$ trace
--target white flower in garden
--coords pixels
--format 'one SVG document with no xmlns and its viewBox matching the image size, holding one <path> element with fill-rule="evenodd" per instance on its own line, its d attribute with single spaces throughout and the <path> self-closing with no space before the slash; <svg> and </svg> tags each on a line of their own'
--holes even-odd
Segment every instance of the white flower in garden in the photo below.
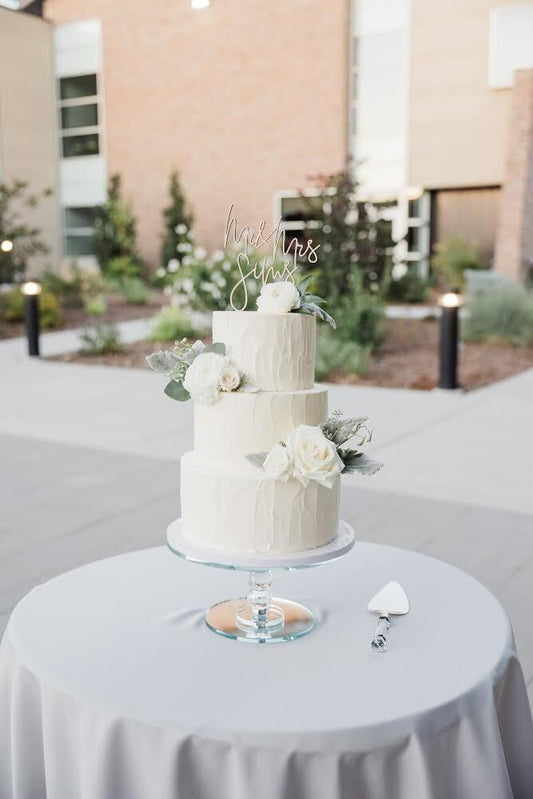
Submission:
<svg viewBox="0 0 533 799">
<path fill-rule="evenodd" d="M 286 482 L 292 475 L 292 459 L 287 447 L 279 444 L 271 449 L 266 458 L 263 464 L 263 468 L 269 477 Z"/>
<path fill-rule="evenodd" d="M 166 286 L 163 290 L 164 295 L 168 297 L 172 295 L 172 287 L 170 286 Z"/>
<path fill-rule="evenodd" d="M 227 272 L 231 271 L 232 267 L 232 266 L 231 262 L 226 260 L 227 261 L 224 261 L 222 265 L 222 269 L 226 272 Z"/>
<path fill-rule="evenodd" d="M 179 235 L 183 235 L 187 233 L 188 229 L 187 225 L 180 223 L 175 228 L 175 232 Z"/>
<path fill-rule="evenodd" d="M 223 367 L 220 377 L 220 387 L 222 391 L 229 392 L 235 391 L 239 388 L 241 381 L 241 377 L 237 369 L 230 364 Z"/>
<path fill-rule="evenodd" d="M 162 278 L 166 276 L 166 270 L 162 267 L 157 269 L 156 274 L 157 277 Z"/>
<path fill-rule="evenodd" d="M 194 288 L 194 283 L 192 279 L 188 278 L 184 279 L 181 285 L 183 291 L 188 294 L 192 293 Z"/>
<path fill-rule="evenodd" d="M 176 246 L 176 250 L 181 253 L 185 253 L 190 252 L 193 250 L 192 245 L 188 242 L 181 242 Z"/>
<path fill-rule="evenodd" d="M 219 289 L 215 287 L 214 287 L 211 292 L 213 298 L 217 300 L 221 299 L 222 295 Z"/>
<path fill-rule="evenodd" d="M 215 262 L 219 262 L 224 260 L 224 252 L 221 250 L 215 250 L 212 255 L 212 260 Z"/>
<path fill-rule="evenodd" d="M 182 260 L 182 264 L 185 266 L 189 266 L 192 262 L 192 260 L 189 256 L 185 255 Z"/>
<path fill-rule="evenodd" d="M 358 218 L 358 214 L 356 210 L 354 209 L 350 209 L 347 213 L 345 217 L 345 224 L 348 225 L 355 225 L 357 222 Z"/>
<path fill-rule="evenodd" d="M 206 251 L 203 247 L 199 246 L 195 248 L 194 253 L 195 257 L 199 259 L 204 259 L 207 255 Z"/>
<path fill-rule="evenodd" d="M 326 438 L 319 427 L 300 425 L 290 435 L 287 440 L 287 448 L 293 460 L 293 474 L 305 487 L 312 480 L 328 488 L 332 488 L 335 483 L 337 476 L 344 470 L 344 464 L 337 452 L 335 443 Z"/>
<path fill-rule="evenodd" d="M 212 293 L 214 288 L 213 284 L 209 282 L 205 281 L 201 283 L 200 284 L 200 289 L 206 292 L 207 293 Z"/>
<path fill-rule="evenodd" d="M 167 268 L 169 272 L 174 273 L 178 271 L 180 265 L 178 260 L 176 259 L 172 259 L 167 263 Z"/>
<path fill-rule="evenodd" d="M 224 356 L 213 352 L 206 352 L 197 356 L 187 371 L 183 380 L 183 386 L 189 393 L 192 399 L 202 404 L 213 404 L 218 401 L 219 397 L 220 383 L 222 372 L 228 363 L 228 359 Z"/>
<path fill-rule="evenodd" d="M 276 314 L 289 312 L 298 304 L 300 297 L 299 291 L 291 281 L 281 281 L 265 284 L 262 288 L 260 294 L 257 300 L 257 307 L 260 313 L 265 313 Z"/>
</svg>

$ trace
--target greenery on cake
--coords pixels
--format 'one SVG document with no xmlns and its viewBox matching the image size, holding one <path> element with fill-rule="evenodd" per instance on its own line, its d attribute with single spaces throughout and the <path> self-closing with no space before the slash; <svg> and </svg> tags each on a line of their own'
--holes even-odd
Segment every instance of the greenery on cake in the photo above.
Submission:
<svg viewBox="0 0 533 799">
<path fill-rule="evenodd" d="M 225 343 L 216 342 L 208 346 L 199 340 L 191 344 L 185 338 L 174 345 L 173 350 L 161 350 L 146 356 L 146 360 L 153 371 L 167 375 L 168 382 L 163 392 L 172 399 L 179 401 L 186 401 L 192 399 L 202 404 L 213 404 L 218 401 L 222 393 L 233 392 L 238 390 L 252 392 L 256 390 L 249 382 L 245 376 L 239 372 L 226 355 Z"/>
<path fill-rule="evenodd" d="M 305 276 L 297 283 L 290 280 L 267 283 L 263 285 L 257 301 L 258 312 L 268 314 L 291 313 L 300 313 L 314 316 L 320 320 L 329 323 L 335 330 L 336 324 L 333 318 L 322 306 L 327 304 L 326 300 L 308 290 L 313 276 Z"/>
<path fill-rule="evenodd" d="M 285 482 L 290 479 L 295 479 L 305 486 L 313 481 L 332 489 L 339 474 L 354 474 L 373 475 L 382 468 L 383 464 L 368 457 L 361 448 L 372 441 L 372 432 L 367 425 L 367 417 L 353 417 L 345 418 L 341 412 L 336 411 L 320 426 L 299 425 L 289 436 L 286 441 L 279 442 L 268 452 L 252 453 L 246 456 L 249 462 L 265 471 L 269 477 Z"/>
</svg>

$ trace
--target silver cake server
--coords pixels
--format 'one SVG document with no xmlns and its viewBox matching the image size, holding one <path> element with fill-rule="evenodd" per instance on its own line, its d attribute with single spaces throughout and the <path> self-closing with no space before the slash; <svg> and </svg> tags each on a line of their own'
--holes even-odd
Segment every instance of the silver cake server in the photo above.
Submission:
<svg viewBox="0 0 533 799">
<path fill-rule="evenodd" d="M 394 615 L 404 615 L 408 613 L 410 608 L 407 596 L 401 585 L 395 581 L 390 581 L 371 599 L 368 605 L 368 610 L 373 613 L 378 614 L 379 618 L 374 637 L 371 644 L 373 650 L 379 652 L 385 651 L 387 646 L 387 638 L 390 626 L 389 616 Z"/>
</svg>

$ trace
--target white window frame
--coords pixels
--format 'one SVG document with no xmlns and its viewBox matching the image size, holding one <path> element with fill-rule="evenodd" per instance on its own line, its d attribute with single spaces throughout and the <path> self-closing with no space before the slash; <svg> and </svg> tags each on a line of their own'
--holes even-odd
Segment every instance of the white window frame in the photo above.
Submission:
<svg viewBox="0 0 533 799">
<path fill-rule="evenodd" d="M 100 73 L 90 72 L 76 75 L 61 76 L 57 78 L 57 103 L 58 127 L 60 138 L 60 159 L 65 160 L 99 157 L 104 155 L 104 139 L 103 132 L 104 128 L 102 119 L 103 111 L 102 81 Z M 62 108 L 76 107 L 81 105 L 97 105 L 97 112 L 98 124 L 93 126 L 85 126 L 74 128 L 63 128 L 62 121 Z M 96 79 L 96 95 L 83 96 L 66 100 L 61 99 L 60 81 L 64 79 L 80 77 L 86 75 L 95 75 Z M 98 137 L 98 152 L 79 156 L 69 156 L 65 158 L 63 154 L 63 143 L 65 138 L 82 135 L 89 135 L 95 133 Z"/>
</svg>

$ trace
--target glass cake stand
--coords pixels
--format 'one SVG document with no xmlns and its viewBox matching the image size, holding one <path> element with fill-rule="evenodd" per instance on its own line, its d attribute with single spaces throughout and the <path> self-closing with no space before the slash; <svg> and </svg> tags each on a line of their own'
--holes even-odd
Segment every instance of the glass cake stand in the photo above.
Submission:
<svg viewBox="0 0 533 799">
<path fill-rule="evenodd" d="M 181 518 L 169 525 L 167 532 L 167 545 L 172 552 L 185 560 L 216 568 L 249 572 L 249 591 L 246 597 L 221 601 L 208 608 L 205 615 L 206 626 L 212 631 L 229 639 L 257 643 L 271 643 L 296 639 L 310 632 L 316 624 L 316 618 L 312 611 L 302 604 L 289 600 L 272 597 L 272 571 L 277 570 L 294 570 L 316 567 L 344 556 L 351 550 L 355 542 L 353 527 L 340 520 L 337 537 L 325 546 L 281 556 L 258 555 L 224 552 L 197 546 L 184 535 Z"/>
</svg>

